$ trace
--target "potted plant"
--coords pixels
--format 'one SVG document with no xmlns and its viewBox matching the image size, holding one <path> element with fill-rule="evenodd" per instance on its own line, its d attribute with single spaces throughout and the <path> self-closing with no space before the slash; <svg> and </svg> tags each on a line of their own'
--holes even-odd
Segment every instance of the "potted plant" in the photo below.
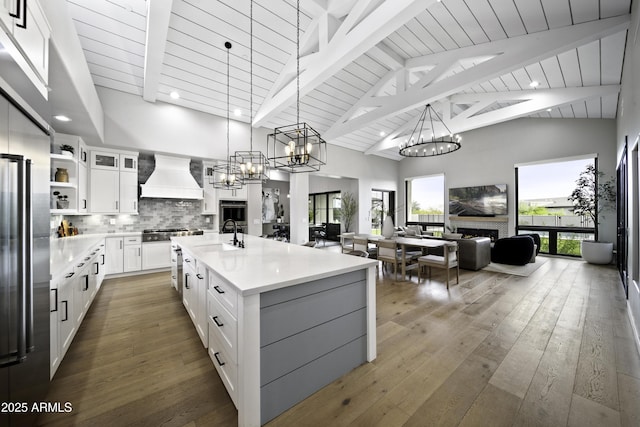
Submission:
<svg viewBox="0 0 640 427">
<path fill-rule="evenodd" d="M 613 179 L 604 180 L 605 174 L 596 170 L 595 165 L 588 165 L 576 181 L 576 187 L 568 198 L 573 204 L 573 211 L 575 215 L 584 215 L 590 218 L 595 226 L 597 240 L 599 222 L 603 212 L 614 210 L 616 201 L 616 190 L 615 183 Z M 581 243 L 581 253 L 584 260 L 590 263 L 597 264 L 607 264 L 612 261 L 613 253 L 613 243 L 594 240 L 583 240 Z"/>
<path fill-rule="evenodd" d="M 63 144 L 60 146 L 61 154 L 68 157 L 73 157 L 74 153 L 74 147 L 70 145 L 66 144 Z"/>
<path fill-rule="evenodd" d="M 339 210 L 341 218 L 345 228 L 345 232 L 349 232 L 354 218 L 357 212 L 357 201 L 354 195 L 349 192 L 343 192 L 341 196 L 341 202 Z"/>
</svg>

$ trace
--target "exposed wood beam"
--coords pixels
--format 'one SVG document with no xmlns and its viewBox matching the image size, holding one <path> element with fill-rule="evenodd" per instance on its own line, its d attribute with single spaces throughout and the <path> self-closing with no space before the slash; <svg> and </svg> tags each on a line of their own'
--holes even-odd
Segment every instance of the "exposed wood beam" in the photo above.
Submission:
<svg viewBox="0 0 640 427">
<path fill-rule="evenodd" d="M 155 102 L 157 97 L 157 93 L 164 57 L 171 13 L 173 0 L 166 0 L 162 1 L 154 0 L 147 0 L 146 40 L 145 49 L 144 72 L 143 100 L 150 102 Z"/>
<path fill-rule="evenodd" d="M 600 39 L 627 29 L 631 18 L 626 15 L 617 17 L 580 24 L 463 48 L 434 54 L 406 61 L 407 69 L 435 66 L 427 75 L 427 80 L 422 79 L 405 91 L 392 96 L 383 96 L 372 99 L 358 101 L 361 105 L 370 107 L 377 106 L 363 114 L 342 118 L 322 135 L 327 140 L 343 136 L 376 121 L 388 118 L 454 94 L 470 86 L 484 82 L 509 72 Z M 444 74 L 453 64 L 465 58 L 486 57 L 490 58 L 458 73 Z M 436 79 L 435 68 L 441 73 Z"/>
<path fill-rule="evenodd" d="M 358 0 L 337 29 L 329 42 L 318 53 L 305 70 L 300 72 L 300 95 L 304 96 L 320 85 L 340 70 L 374 47 L 380 42 L 418 14 L 437 2 L 437 0 L 398 0 L 381 2 L 376 0 Z M 261 126 L 292 104 L 296 98 L 296 85 L 294 81 L 290 82 L 266 98 L 254 118 L 253 126 Z"/>
<path fill-rule="evenodd" d="M 619 93 L 620 85 L 601 86 L 517 91 L 494 93 L 461 94 L 452 96 L 442 102 L 444 109 L 443 119 L 448 128 L 454 133 L 458 133 L 496 124 L 537 113 L 547 109 L 561 107 L 577 102 Z M 415 126 L 418 116 L 416 116 L 370 148 L 364 154 L 375 154 L 382 151 L 397 147 Z M 497 102 L 508 102 L 511 101 L 519 101 L 515 104 L 483 113 L 482 110 Z M 451 116 L 451 107 L 455 104 L 472 105 L 467 109 L 455 116 Z"/>
</svg>

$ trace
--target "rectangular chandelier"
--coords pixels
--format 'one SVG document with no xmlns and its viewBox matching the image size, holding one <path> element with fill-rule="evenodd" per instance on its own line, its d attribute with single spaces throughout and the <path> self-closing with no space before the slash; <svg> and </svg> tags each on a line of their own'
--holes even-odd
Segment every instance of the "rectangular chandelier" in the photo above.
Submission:
<svg viewBox="0 0 640 427">
<path fill-rule="evenodd" d="M 326 142 L 321 137 L 319 133 L 312 128 L 306 123 L 299 123 L 297 124 L 284 126 L 273 129 L 275 131 L 267 136 L 267 154 L 268 160 L 272 167 L 278 169 L 287 171 L 291 173 L 310 172 L 319 171 L 321 166 L 326 164 L 327 151 Z"/>
</svg>

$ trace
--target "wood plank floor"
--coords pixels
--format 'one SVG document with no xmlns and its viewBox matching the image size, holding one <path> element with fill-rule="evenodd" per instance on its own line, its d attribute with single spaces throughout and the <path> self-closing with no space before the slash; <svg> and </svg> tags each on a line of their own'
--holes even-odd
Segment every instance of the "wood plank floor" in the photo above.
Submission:
<svg viewBox="0 0 640 427">
<path fill-rule="evenodd" d="M 497 273 L 461 271 L 460 284 L 445 290 L 443 273 L 435 273 L 431 282 L 395 282 L 386 277 L 377 283 L 378 358 L 335 381 L 269 423 L 269 427 L 294 426 L 639 426 L 640 418 L 640 359 L 633 339 L 623 293 L 614 268 L 589 265 L 579 260 L 552 258 L 527 278 Z M 40 426 L 236 426 L 237 413 L 174 290 L 169 285 L 169 273 L 106 280 L 52 383 L 48 401 L 72 402 L 73 413 L 42 415 Z"/>
</svg>

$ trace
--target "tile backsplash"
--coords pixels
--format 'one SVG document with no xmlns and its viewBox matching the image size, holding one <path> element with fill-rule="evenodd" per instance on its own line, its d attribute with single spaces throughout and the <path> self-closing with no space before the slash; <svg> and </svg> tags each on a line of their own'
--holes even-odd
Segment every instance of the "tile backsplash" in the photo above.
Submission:
<svg viewBox="0 0 640 427">
<path fill-rule="evenodd" d="M 202 204 L 201 200 L 158 199 L 139 198 L 138 215 L 122 214 L 100 215 L 51 215 L 52 224 L 51 235 L 55 236 L 59 225 L 64 218 L 74 226 L 78 228 L 79 234 L 141 231 L 146 229 L 186 228 L 213 229 L 216 219 L 213 215 L 202 215 Z M 155 163 L 152 155 L 141 153 L 139 159 L 139 183 L 145 183 L 154 168 Z M 202 181 L 202 161 L 191 161 L 191 173 L 200 185 Z"/>
</svg>

